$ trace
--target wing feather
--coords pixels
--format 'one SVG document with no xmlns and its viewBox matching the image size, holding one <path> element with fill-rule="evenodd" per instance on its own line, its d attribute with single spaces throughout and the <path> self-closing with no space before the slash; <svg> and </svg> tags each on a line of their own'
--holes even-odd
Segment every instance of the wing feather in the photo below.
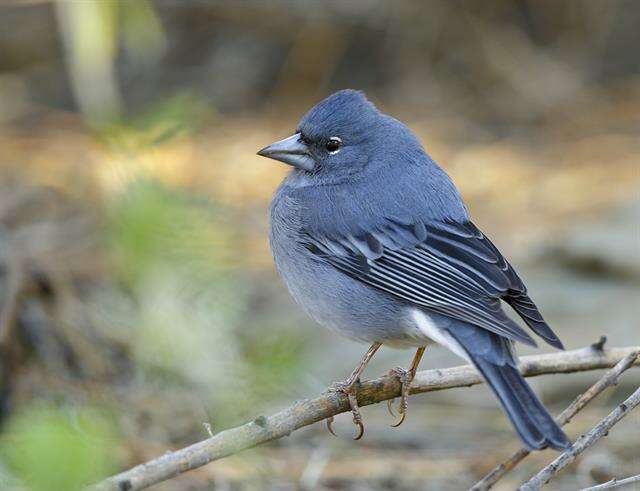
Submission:
<svg viewBox="0 0 640 491">
<path fill-rule="evenodd" d="M 470 221 L 462 224 L 450 222 L 427 226 L 422 222 L 407 223 L 386 219 L 382 224 L 371 231 L 346 236 L 322 237 L 309 233 L 305 234 L 305 244 L 316 256 L 349 276 L 395 296 L 402 300 L 475 325 L 508 338 L 535 345 L 530 335 L 504 313 L 501 307 L 500 298 L 510 303 L 532 329 L 552 345 L 561 346 L 560 341 L 546 324 L 535 305 L 527 295 L 523 282 L 493 244 Z"/>
</svg>

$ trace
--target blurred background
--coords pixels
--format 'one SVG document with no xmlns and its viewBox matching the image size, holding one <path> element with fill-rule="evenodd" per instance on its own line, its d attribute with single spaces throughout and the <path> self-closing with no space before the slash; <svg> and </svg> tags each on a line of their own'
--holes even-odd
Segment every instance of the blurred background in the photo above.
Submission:
<svg viewBox="0 0 640 491">
<path fill-rule="evenodd" d="M 288 169 L 254 155 L 259 148 L 292 133 L 301 114 L 337 88 L 362 88 L 379 107 L 408 124 L 457 183 L 476 222 L 516 265 L 546 317 L 570 350 L 587 345 L 606 333 L 609 345 L 638 345 L 640 277 L 640 3 L 632 0 L 402 1 L 338 1 L 70 0 L 2 0 L 0 11 L 0 484 L 1 490 L 66 491 L 207 436 L 207 424 L 215 432 L 315 395 L 350 372 L 366 348 L 319 329 L 293 304 L 274 272 L 267 244 L 267 210 L 271 194 Z M 384 406 L 364 408 L 367 436 L 352 443 L 350 417 L 336 418 L 341 439 L 332 438 L 319 423 L 280 441 L 224 460 L 156 487 L 160 490 L 463 490 L 519 446 L 518 439 L 485 386 L 411 397 L 408 421 L 393 430 Z M 553 489 L 570 490 L 637 473 L 640 462 L 640 415 L 632 414 L 556 480 Z M 535 378 L 531 384 L 556 413 L 599 376 L 593 373 Z M 572 439 L 589 429 L 638 383 L 638 373 L 630 371 L 617 388 L 600 397 L 567 428 Z M 495 488 L 513 489 L 555 455 L 549 450 L 533 456 Z M 412 352 L 383 349 L 370 365 L 367 378 L 411 362 Z M 461 364 L 453 355 L 436 348 L 427 350 L 423 369 Z"/>
</svg>

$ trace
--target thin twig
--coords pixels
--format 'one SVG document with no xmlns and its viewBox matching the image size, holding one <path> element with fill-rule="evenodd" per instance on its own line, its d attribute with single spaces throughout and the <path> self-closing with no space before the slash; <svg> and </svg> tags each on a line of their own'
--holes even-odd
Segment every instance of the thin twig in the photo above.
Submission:
<svg viewBox="0 0 640 491">
<path fill-rule="evenodd" d="M 582 489 L 581 491 L 599 491 L 607 489 L 610 489 L 635 483 L 640 483 L 640 475 L 636 475 L 627 478 L 621 479 L 614 478 L 604 483 L 587 488 Z"/>
<path fill-rule="evenodd" d="M 634 351 L 625 357 L 610 370 L 586 391 L 574 400 L 556 419 L 557 423 L 562 426 L 566 424 L 581 410 L 592 400 L 607 388 L 616 385 L 621 374 L 633 365 L 637 359 L 640 352 Z M 528 449 L 521 448 L 508 459 L 494 468 L 471 488 L 470 491 L 484 491 L 489 489 L 500 479 L 517 465 L 531 453 Z"/>
<path fill-rule="evenodd" d="M 571 463 L 582 453 L 603 437 L 607 435 L 611 428 L 629 413 L 633 409 L 640 404 L 640 387 L 632 395 L 619 405 L 607 416 L 603 419 L 591 430 L 586 434 L 580 437 L 568 450 L 564 452 L 519 488 L 519 491 L 536 491 L 540 489 L 560 472 L 565 467 Z"/>
<path fill-rule="evenodd" d="M 288 435 L 293 431 L 349 410 L 348 397 L 336 392 L 328 392 L 313 399 L 301 401 L 269 417 L 261 416 L 246 424 L 219 433 L 212 437 L 176 451 L 171 452 L 105 480 L 89 488 L 93 491 L 137 491 L 238 452 Z M 640 350 L 640 346 L 617 348 L 599 351 L 588 348 L 551 354 L 525 357 L 521 359 L 520 370 L 525 377 L 553 373 L 570 373 L 611 367 L 630 354 Z M 445 369 L 423 371 L 416 374 L 411 390 L 412 394 L 469 386 L 481 383 L 482 379 L 472 366 L 467 365 Z M 381 378 L 365 382 L 358 386 L 358 404 L 364 406 L 381 402 L 399 396 L 401 387 L 398 378 L 386 376 Z"/>
<path fill-rule="evenodd" d="M 592 344 L 591 345 L 592 349 L 600 351 L 604 349 L 604 346 L 607 340 L 607 336 L 601 335 L 603 336 L 600 336 L 599 340 Z"/>
<path fill-rule="evenodd" d="M 21 260 L 17 258 L 12 258 L 9 263 L 9 267 L 6 298 L 0 305 L 0 349 L 6 350 L 11 340 L 19 311 L 20 305 L 20 298 L 23 291 L 24 279 L 23 268 Z"/>
</svg>

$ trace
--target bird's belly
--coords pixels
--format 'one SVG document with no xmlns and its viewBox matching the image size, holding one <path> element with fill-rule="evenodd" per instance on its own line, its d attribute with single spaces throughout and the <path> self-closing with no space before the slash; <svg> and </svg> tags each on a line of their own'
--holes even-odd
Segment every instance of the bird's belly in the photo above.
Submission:
<svg viewBox="0 0 640 491">
<path fill-rule="evenodd" d="M 327 328 L 349 338 L 366 343 L 380 342 L 393 347 L 409 347 L 425 345 L 431 341 L 416 326 L 405 303 L 358 281 L 317 260 L 305 249 L 295 247 L 291 250 L 273 250 L 276 267 L 294 300 L 317 322 Z"/>
</svg>

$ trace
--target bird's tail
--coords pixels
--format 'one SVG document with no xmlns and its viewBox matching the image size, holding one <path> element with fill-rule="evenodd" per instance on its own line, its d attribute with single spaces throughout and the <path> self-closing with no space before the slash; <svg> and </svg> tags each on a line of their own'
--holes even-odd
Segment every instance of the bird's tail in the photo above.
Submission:
<svg viewBox="0 0 640 491">
<path fill-rule="evenodd" d="M 448 331 L 464 349 L 470 360 L 474 364 L 497 397 L 518 434 L 528 449 L 535 450 L 550 447 L 557 450 L 565 450 L 571 443 L 518 371 L 513 351 L 512 342 L 500 336 L 470 325 L 459 323 L 450 327 Z"/>
<path fill-rule="evenodd" d="M 521 439 L 529 450 L 543 449 L 549 446 L 556 450 L 564 450 L 570 446 L 570 442 L 564 433 L 553 419 L 516 368 L 509 365 L 500 366 L 476 357 L 473 361 L 496 395 Z"/>
</svg>

